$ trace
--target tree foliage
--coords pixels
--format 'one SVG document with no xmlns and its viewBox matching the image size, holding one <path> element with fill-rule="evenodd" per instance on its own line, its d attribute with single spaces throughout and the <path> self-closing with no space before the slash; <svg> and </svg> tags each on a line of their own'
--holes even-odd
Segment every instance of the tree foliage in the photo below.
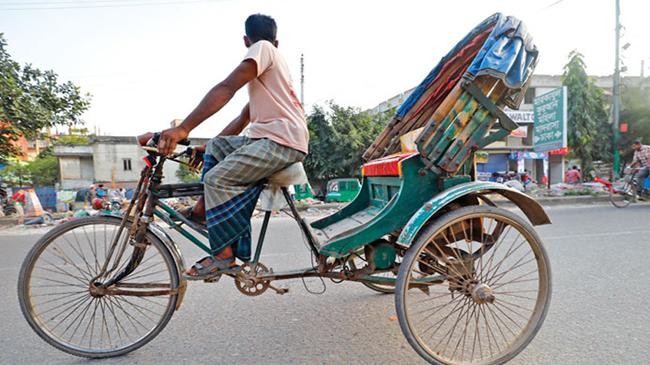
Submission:
<svg viewBox="0 0 650 365">
<path fill-rule="evenodd" d="M 83 95 L 79 87 L 71 82 L 59 82 L 57 74 L 52 70 L 43 71 L 28 64 L 22 66 L 17 62 L 13 60 L 7 50 L 7 43 L 0 32 L 0 161 L 3 161 L 20 153 L 11 142 L 17 140 L 21 137 L 32 138 L 36 137 L 43 128 L 59 125 L 70 125 L 81 123 L 80 116 L 89 106 L 90 98 L 88 94 Z"/>
<path fill-rule="evenodd" d="M 3 184 L 7 184 L 12 187 L 24 187 L 32 185 L 31 174 L 29 170 L 29 163 L 18 159 L 12 158 L 5 161 L 5 166 L 0 172 L 0 180 Z"/>
<path fill-rule="evenodd" d="M 594 160 L 610 161 L 613 153 L 612 146 L 612 131 L 611 126 L 608 122 L 608 113 L 602 89 L 596 86 L 594 80 L 588 76 L 585 70 L 586 66 L 582 54 L 573 50 L 569 55 L 569 61 L 564 67 L 563 84 L 568 90 L 568 144 L 572 156 L 581 161 L 583 171 L 590 171 Z"/>
<path fill-rule="evenodd" d="M 47 148 L 40 153 L 33 161 L 24 161 L 16 159 L 10 159 L 6 161 L 6 165 L 4 169 L 0 170 L 0 181 L 8 184 L 13 187 L 23 187 L 32 186 L 36 187 L 53 186 L 59 181 L 59 176 L 58 159 L 53 155 L 52 148 Z"/>
<path fill-rule="evenodd" d="M 52 148 L 47 148 L 40 153 L 34 161 L 31 161 L 28 165 L 28 170 L 30 173 L 32 182 L 34 186 L 54 186 L 59 180 L 59 170 L 58 159 L 53 155 Z"/>
<path fill-rule="evenodd" d="M 635 87 L 625 86 L 622 91 L 622 108 L 620 118 L 621 122 L 628 122 L 628 133 L 622 134 L 621 143 L 624 153 L 623 155 L 626 160 L 631 160 L 632 156 L 632 152 L 628 147 L 634 139 L 641 138 L 644 144 L 650 144 L 650 88 L 644 87 L 646 85 L 641 85 L 641 87 Z"/>
<path fill-rule="evenodd" d="M 373 114 L 361 110 L 357 108 L 340 106 L 330 100 L 326 107 L 316 106 L 307 118 L 310 135 L 310 152 L 304 163 L 307 173 L 312 181 L 321 182 L 330 179 L 340 177 L 360 176 L 360 168 L 363 162 L 361 157 L 366 148 L 371 144 L 387 123 L 390 117 L 389 113 Z"/>
<path fill-rule="evenodd" d="M 200 174 L 191 170 L 187 165 L 183 164 L 179 164 L 179 168 L 176 172 L 176 176 L 181 182 L 186 183 L 195 183 L 200 181 Z"/>
</svg>

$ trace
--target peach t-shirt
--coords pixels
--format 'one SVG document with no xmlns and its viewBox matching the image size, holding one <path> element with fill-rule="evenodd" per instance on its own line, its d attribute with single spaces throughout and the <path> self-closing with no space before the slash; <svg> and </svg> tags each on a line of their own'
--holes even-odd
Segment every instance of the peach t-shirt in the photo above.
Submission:
<svg viewBox="0 0 650 365">
<path fill-rule="evenodd" d="M 267 41 L 263 40 L 255 43 L 249 47 L 245 60 L 252 59 L 257 63 L 257 77 L 248 83 L 250 115 L 249 137 L 254 138 L 267 138 L 279 144 L 307 153 L 309 136 L 303 108 L 294 91 L 288 67 L 284 59 L 274 45 Z"/>
</svg>

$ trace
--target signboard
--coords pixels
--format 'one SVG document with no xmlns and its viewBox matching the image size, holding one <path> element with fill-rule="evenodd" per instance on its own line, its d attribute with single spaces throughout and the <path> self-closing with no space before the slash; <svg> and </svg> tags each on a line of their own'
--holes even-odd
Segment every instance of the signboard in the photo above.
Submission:
<svg viewBox="0 0 650 365">
<path fill-rule="evenodd" d="M 528 127 L 526 126 L 521 126 L 523 127 L 519 127 L 511 132 L 510 135 L 511 137 L 522 138 L 526 138 L 528 134 Z"/>
<path fill-rule="evenodd" d="M 505 114 L 509 117 L 516 123 L 519 125 L 532 124 L 534 121 L 534 112 L 532 111 L 526 111 L 508 110 L 504 110 Z"/>
<path fill-rule="evenodd" d="M 567 147 L 567 94 L 566 87 L 562 87 L 551 91 L 534 99 L 534 127 L 533 136 L 534 150 L 537 152 L 544 152 Z"/>
<path fill-rule="evenodd" d="M 511 152 L 510 160 L 521 160 L 542 159 L 547 159 L 548 157 L 548 153 L 538 152 L 520 151 L 516 151 L 518 152 Z"/>
<path fill-rule="evenodd" d="M 566 148 L 555 149 L 557 150 L 552 150 L 548 151 L 548 154 L 551 155 L 567 155 L 569 151 L 568 147 L 564 147 Z"/>
</svg>

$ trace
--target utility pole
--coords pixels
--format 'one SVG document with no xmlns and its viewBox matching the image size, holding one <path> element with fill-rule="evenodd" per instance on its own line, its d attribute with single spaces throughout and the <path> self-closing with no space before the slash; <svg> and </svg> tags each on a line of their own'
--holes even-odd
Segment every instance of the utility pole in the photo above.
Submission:
<svg viewBox="0 0 650 365">
<path fill-rule="evenodd" d="M 304 109 L 304 54 L 301 54 L 300 63 L 300 72 L 301 74 L 300 79 L 301 87 L 300 94 L 301 100 L 300 100 L 303 107 Z"/>
<path fill-rule="evenodd" d="M 644 70 L 645 66 L 645 61 L 643 58 L 641 61 L 641 69 L 640 73 L 641 83 L 641 87 L 643 87 Z"/>
<path fill-rule="evenodd" d="M 620 167 L 620 153 L 619 149 L 620 133 L 619 129 L 620 107 L 620 31 L 621 27 L 620 20 L 620 0 L 615 0 L 616 10 L 615 47 L 615 68 L 613 84 L 613 123 L 614 147 L 613 172 L 615 177 L 619 177 Z"/>
</svg>

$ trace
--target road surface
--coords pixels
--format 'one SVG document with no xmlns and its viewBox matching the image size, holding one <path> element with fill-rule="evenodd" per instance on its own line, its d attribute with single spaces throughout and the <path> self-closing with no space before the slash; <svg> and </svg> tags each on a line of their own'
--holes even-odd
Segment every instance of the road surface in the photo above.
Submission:
<svg viewBox="0 0 650 365">
<path fill-rule="evenodd" d="M 325 280 L 326 292 L 321 295 L 309 294 L 304 287 L 315 293 L 323 290 L 323 282 L 312 277 L 303 283 L 299 280 L 277 283 L 291 290 L 283 297 L 270 291 L 259 297 L 245 297 L 235 290 L 231 280 L 223 280 L 217 284 L 190 283 L 183 305 L 160 335 L 142 348 L 124 357 L 99 361 L 91 364 L 185 364 L 206 363 L 229 364 L 421 364 L 421 360 L 404 339 L 397 321 L 391 320 L 395 313 L 393 296 L 374 293 L 358 283 L 335 284 Z M 650 206 L 635 205 L 623 210 L 600 204 L 599 206 L 553 207 L 547 210 L 555 224 L 538 228 L 549 254 L 553 272 L 553 300 L 545 325 L 527 349 L 513 360 L 511 364 L 647 364 L 650 350 Z M 16 281 L 21 262 L 31 246 L 43 233 L 43 229 L 9 228 L 0 231 L 0 324 L 0 364 L 32 363 L 87 364 L 92 362 L 68 355 L 49 346 L 30 329 L 20 313 L 16 292 Z M 304 268 L 310 265 L 310 258 L 296 225 L 287 218 L 273 218 L 263 260 L 275 269 Z M 183 243 L 186 263 L 200 257 L 202 253 Z"/>
</svg>

